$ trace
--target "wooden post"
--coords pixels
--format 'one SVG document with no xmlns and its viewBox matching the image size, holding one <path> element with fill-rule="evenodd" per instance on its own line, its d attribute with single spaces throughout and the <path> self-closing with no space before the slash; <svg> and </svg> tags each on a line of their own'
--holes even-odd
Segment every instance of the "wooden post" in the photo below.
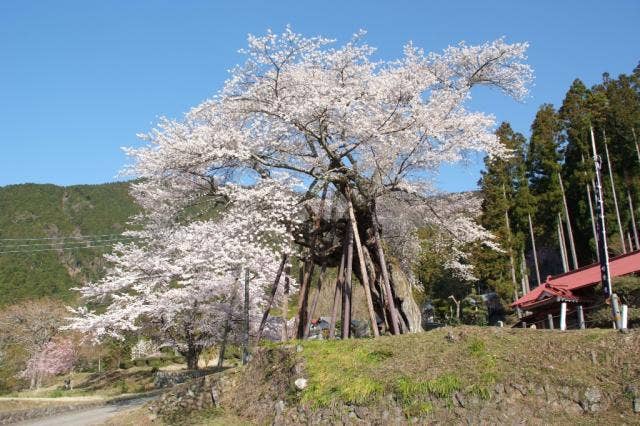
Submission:
<svg viewBox="0 0 640 426">
<path fill-rule="evenodd" d="M 529 228 L 532 246 L 532 250 L 533 254 L 536 273 L 537 283 L 536 287 L 537 286 L 541 285 L 541 281 L 538 261 L 534 235 L 532 222 L 530 213 L 529 212 L 528 217 Z"/>
<path fill-rule="evenodd" d="M 578 269 L 578 263 L 573 234 L 569 213 L 563 182 L 560 173 L 558 173 L 559 182 L 561 190 L 563 202 L 563 206 L 565 218 L 566 225 L 569 239 L 569 246 L 571 251 L 572 259 L 573 269 Z M 566 247 L 565 252 L 566 254 Z M 568 264 L 568 258 L 567 261 Z"/>
<path fill-rule="evenodd" d="M 640 249 L 640 240 L 636 224 L 634 206 L 632 200 L 631 194 L 629 188 L 627 188 L 627 194 L 629 207 L 631 218 L 632 227 L 634 238 L 636 250 Z"/>
<path fill-rule="evenodd" d="M 334 293 L 334 299 L 332 308 L 332 312 L 330 322 L 329 334 L 329 338 L 335 338 L 335 329 L 337 318 L 338 309 L 341 304 L 341 302 L 343 295 L 343 284 L 345 275 L 346 257 L 346 240 L 343 240 L 343 246 L 340 264 L 337 275 L 336 279 L 336 283 Z"/>
<path fill-rule="evenodd" d="M 623 330 L 627 329 L 628 321 L 628 306 L 625 304 L 622 305 L 621 316 L 621 329 Z"/>
<path fill-rule="evenodd" d="M 553 316 L 552 314 L 548 314 L 547 316 L 548 322 L 548 326 L 550 330 L 553 330 L 554 328 Z"/>
<path fill-rule="evenodd" d="M 577 311 L 579 327 L 581 329 L 585 329 L 585 323 L 583 307 L 582 305 L 578 305 L 577 307 Z"/>
<path fill-rule="evenodd" d="M 624 234 L 622 227 L 617 197 L 613 175 L 608 148 L 606 140 L 606 136 L 603 131 L 604 144 L 607 161 L 608 169 L 612 192 L 618 227 L 623 253 L 627 253 Z"/>
<path fill-rule="evenodd" d="M 509 247 L 509 255 L 511 275 L 512 282 L 514 289 L 514 301 L 518 300 L 518 293 L 516 276 L 514 256 L 513 255 L 513 249 L 511 239 L 510 221 L 508 211 L 508 207 L 505 210 L 505 223 L 507 231 L 507 243 Z M 506 191 L 504 183 L 502 186 L 504 199 L 508 202 Z"/>
<path fill-rule="evenodd" d="M 371 327 L 374 337 L 379 337 L 379 331 L 377 325 L 376 315 L 373 306 L 371 291 L 366 264 L 366 260 L 365 260 L 354 211 L 351 195 L 350 188 L 346 187 L 348 207 L 353 234 L 359 261 L 362 282 L 364 289 L 367 305 L 371 323 Z"/>
<path fill-rule="evenodd" d="M 231 327 L 231 322 L 232 318 L 233 308 L 237 294 L 237 285 L 239 280 L 239 276 L 234 282 L 230 300 L 229 303 L 229 310 L 226 317 L 223 332 L 223 336 L 219 353 L 217 367 L 220 368 L 223 366 L 224 357 L 228 340 L 228 335 L 230 331 Z"/>
<path fill-rule="evenodd" d="M 398 316 L 391 288 L 388 272 L 386 260 L 384 253 L 378 228 L 377 217 L 374 220 L 374 235 L 376 247 L 378 254 L 382 276 L 382 280 L 385 296 L 385 304 L 390 315 L 392 331 L 394 335 L 400 334 L 400 330 Z"/>
<path fill-rule="evenodd" d="M 566 302 L 562 302 L 561 304 L 560 319 L 560 330 L 565 331 L 566 329 L 566 310 L 567 306 Z"/>
<path fill-rule="evenodd" d="M 308 302 L 310 287 L 310 283 L 314 272 L 315 264 L 310 260 L 305 261 L 302 277 L 302 280 L 300 284 L 300 291 L 298 305 L 298 316 L 297 314 L 294 327 L 296 331 L 296 335 L 298 339 L 304 339 L 304 329 L 308 315 Z M 314 250 L 312 246 L 310 250 Z"/>
<path fill-rule="evenodd" d="M 523 294 L 524 295 L 530 292 L 530 289 L 526 267 L 526 262 L 524 254 L 524 248 L 521 254 L 521 260 L 520 264 L 521 276 L 521 283 Z"/>
<path fill-rule="evenodd" d="M 557 231 L 558 236 L 561 259 L 563 267 L 563 272 L 565 273 L 569 271 L 565 241 L 561 223 L 560 214 L 558 214 Z"/>
<path fill-rule="evenodd" d="M 288 319 L 289 301 L 290 283 L 290 279 L 291 267 L 288 263 L 285 267 L 285 274 L 283 294 L 283 298 L 281 310 L 282 310 L 283 326 L 281 339 L 283 342 L 288 341 L 289 336 L 288 327 Z"/>
<path fill-rule="evenodd" d="M 273 286 L 272 286 L 266 308 L 263 314 L 259 327 L 256 339 L 256 343 L 260 343 L 259 342 L 261 338 L 275 297 L 281 276 L 288 259 L 288 254 L 283 254 L 281 262 L 277 271 Z"/>
<path fill-rule="evenodd" d="M 632 128 L 632 132 L 637 155 L 639 163 L 640 163 L 640 147 L 639 147 L 636 135 L 635 128 Z"/>
<path fill-rule="evenodd" d="M 600 261 L 599 257 L 600 257 L 598 245 L 598 238 L 596 226 L 596 223 L 591 195 L 591 186 L 587 183 L 587 195 L 590 215 L 591 217 L 591 223 L 595 244 L 597 260 L 598 262 Z"/>
<path fill-rule="evenodd" d="M 347 235 L 347 239 L 346 262 L 343 282 L 342 299 L 342 320 L 341 335 L 342 339 L 348 339 L 350 336 L 351 308 L 352 296 L 351 290 L 353 253 L 353 235 L 351 226 L 348 226 Z"/>
<path fill-rule="evenodd" d="M 526 329 L 527 327 L 527 323 L 523 321 L 522 324 L 522 328 Z"/>
<path fill-rule="evenodd" d="M 314 296 L 312 303 L 311 311 L 305 326 L 304 335 L 304 339 L 308 338 L 310 330 L 310 325 L 312 320 L 315 316 L 315 313 L 320 293 L 322 289 L 322 284 L 324 279 L 327 266 L 326 267 L 326 262 L 322 265 L 319 277 L 317 283 L 317 290 Z"/>
</svg>

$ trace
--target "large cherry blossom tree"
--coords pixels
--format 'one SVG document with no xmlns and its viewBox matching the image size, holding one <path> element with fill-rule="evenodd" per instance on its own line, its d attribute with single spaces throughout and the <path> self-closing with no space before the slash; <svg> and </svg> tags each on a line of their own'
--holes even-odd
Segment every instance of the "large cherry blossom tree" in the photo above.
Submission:
<svg viewBox="0 0 640 426">
<path fill-rule="evenodd" d="M 502 39 L 474 47 L 463 43 L 429 55 L 409 42 L 398 60 L 384 61 L 374 59 L 375 49 L 364 42 L 364 32 L 357 33 L 350 42 L 338 47 L 333 40 L 320 37 L 303 37 L 287 28 L 281 35 L 249 36 L 245 63 L 233 69 L 229 79 L 219 93 L 192 109 L 180 120 L 163 119 L 154 130 L 145 135 L 146 146 L 127 150 L 134 160 L 129 172 L 143 179 L 133 189 L 148 213 L 159 217 L 180 216 L 194 205 L 247 190 L 276 177 L 298 196 L 301 224 L 286 224 L 296 210 L 281 211 L 280 223 L 302 249 L 304 272 L 300 290 L 296 330 L 299 338 L 305 335 L 309 318 L 308 301 L 310 282 L 314 266 L 335 267 L 339 269 L 335 304 L 341 304 L 343 336 L 349 337 L 351 281 L 352 271 L 364 287 L 371 325 L 381 319 L 392 333 L 419 329 L 419 320 L 411 314 L 410 291 L 401 287 L 401 276 L 384 243 L 385 234 L 393 225 L 381 219 L 385 204 L 400 212 L 419 203 L 428 223 L 442 228 L 452 246 L 448 265 L 467 270 L 462 247 L 470 241 L 491 241 L 487 232 L 457 214 L 453 219 L 438 204 L 433 180 L 442 165 L 462 161 L 471 153 L 480 151 L 499 158 L 509 154 L 493 134 L 494 117 L 464 108 L 475 86 L 491 86 L 516 99 L 524 98 L 533 72 L 524 62 L 527 43 L 508 44 Z"/>
</svg>

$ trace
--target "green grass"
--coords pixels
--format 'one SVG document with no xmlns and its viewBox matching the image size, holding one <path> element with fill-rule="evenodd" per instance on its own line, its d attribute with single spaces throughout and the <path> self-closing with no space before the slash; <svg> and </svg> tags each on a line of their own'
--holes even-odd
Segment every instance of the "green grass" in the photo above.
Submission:
<svg viewBox="0 0 640 426">
<path fill-rule="evenodd" d="M 562 333 L 509 329 L 458 327 L 450 330 L 461 337 L 456 342 L 450 342 L 445 337 L 449 330 L 437 330 L 427 333 L 396 337 L 386 336 L 376 339 L 355 339 L 343 341 L 312 341 L 296 342 L 304 349 L 295 355 L 304 365 L 304 374 L 308 381 L 308 387 L 301 392 L 292 392 L 302 403 L 314 408 L 327 407 L 342 403 L 361 405 L 377 404 L 386 395 L 393 395 L 408 416 L 428 414 L 435 405 L 450 407 L 455 402 L 453 395 L 457 392 L 484 400 L 490 399 L 496 384 L 514 382 L 526 384 L 530 382 L 582 387 L 592 385 L 598 371 L 614 358 L 621 335 L 607 330 L 590 330 Z M 594 349 L 598 355 L 598 365 L 592 367 L 589 354 Z M 632 367 L 626 375 L 633 375 L 639 370 Z"/>
</svg>

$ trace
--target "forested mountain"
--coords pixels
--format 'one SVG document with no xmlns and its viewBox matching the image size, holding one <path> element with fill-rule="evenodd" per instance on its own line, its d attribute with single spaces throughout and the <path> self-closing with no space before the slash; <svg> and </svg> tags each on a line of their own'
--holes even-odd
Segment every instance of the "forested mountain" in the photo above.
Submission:
<svg viewBox="0 0 640 426">
<path fill-rule="evenodd" d="M 25 184 L 0 187 L 0 306 L 24 299 L 47 296 L 69 300 L 75 298 L 75 293 L 69 289 L 88 279 L 95 278 L 103 266 L 102 254 L 115 242 L 123 240 L 122 234 L 130 217 L 139 210 L 128 192 L 128 183 L 109 183 L 98 185 L 81 185 L 65 187 L 45 184 Z"/>
</svg>

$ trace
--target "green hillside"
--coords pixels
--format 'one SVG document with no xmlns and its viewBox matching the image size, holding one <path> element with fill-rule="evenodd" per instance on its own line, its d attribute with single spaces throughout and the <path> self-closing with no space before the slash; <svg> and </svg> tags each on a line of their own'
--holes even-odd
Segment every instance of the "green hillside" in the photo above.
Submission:
<svg viewBox="0 0 640 426">
<path fill-rule="evenodd" d="M 116 237 L 106 235 L 120 234 L 125 228 L 129 218 L 139 210 L 128 192 L 128 183 L 109 183 L 98 185 L 81 185 L 65 187 L 46 184 L 25 184 L 0 187 L 0 306 L 28 298 L 47 296 L 69 300 L 75 297 L 71 288 L 88 279 L 96 278 L 103 267 L 102 255 Z M 105 246 L 93 248 L 79 247 L 86 244 Z M 92 236 L 86 240 L 78 236 Z"/>
</svg>

